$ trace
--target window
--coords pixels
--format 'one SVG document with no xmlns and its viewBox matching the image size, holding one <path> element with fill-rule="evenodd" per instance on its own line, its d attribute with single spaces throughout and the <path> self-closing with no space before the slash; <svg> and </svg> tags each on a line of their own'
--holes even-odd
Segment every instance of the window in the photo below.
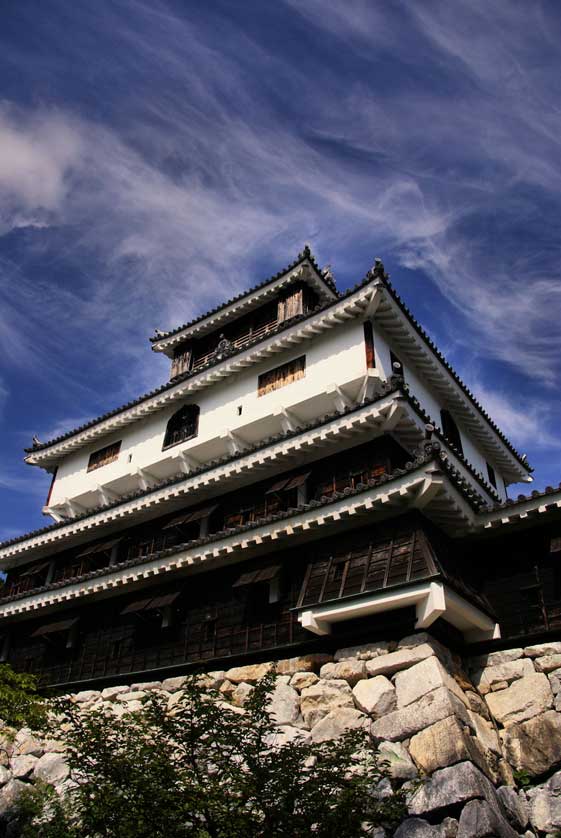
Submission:
<svg viewBox="0 0 561 838">
<path fill-rule="evenodd" d="M 290 319 L 303 313 L 304 309 L 304 295 L 303 288 L 294 290 L 286 296 L 278 300 L 278 321 L 281 322 Z"/>
<path fill-rule="evenodd" d="M 454 419 L 448 410 L 442 408 L 441 413 L 441 422 L 443 434 L 448 442 L 461 454 L 463 454 L 463 449 L 459 430 Z"/>
<path fill-rule="evenodd" d="M 262 374 L 258 378 L 258 396 L 262 396 L 304 377 L 305 375 L 305 356 L 302 356 Z"/>
<path fill-rule="evenodd" d="M 374 339 L 372 323 L 369 319 L 363 323 L 366 357 L 366 363 L 367 369 L 372 369 L 376 366 L 375 362 Z"/>
<path fill-rule="evenodd" d="M 496 476 L 495 472 L 492 466 L 487 462 L 486 463 L 487 471 L 489 483 L 496 489 L 497 489 L 497 485 Z"/>
<path fill-rule="evenodd" d="M 89 458 L 87 470 L 88 472 L 104 466 L 117 460 L 120 452 L 121 444 L 121 439 L 119 441 L 105 447 L 91 454 Z"/>
<path fill-rule="evenodd" d="M 171 369 L 171 378 L 175 377 L 189 371 L 191 367 L 191 362 L 192 354 L 191 347 L 183 345 L 175 349 Z"/>
<path fill-rule="evenodd" d="M 185 441 L 193 437 L 197 436 L 198 431 L 199 409 L 198 405 L 185 405 L 172 416 L 168 422 L 164 438 L 163 449 L 167 448 Z"/>
</svg>

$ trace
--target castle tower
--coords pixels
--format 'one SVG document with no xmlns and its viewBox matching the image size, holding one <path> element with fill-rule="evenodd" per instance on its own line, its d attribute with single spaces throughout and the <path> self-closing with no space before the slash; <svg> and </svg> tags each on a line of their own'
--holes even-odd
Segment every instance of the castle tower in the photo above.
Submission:
<svg viewBox="0 0 561 838">
<path fill-rule="evenodd" d="M 321 270 L 307 247 L 292 264 L 269 279 L 189 323 L 151 338 L 152 349 L 170 358 L 170 380 L 155 390 L 59 437 L 26 450 L 26 461 L 53 474 L 45 512 L 54 523 L 0 545 L 0 567 L 8 574 L 0 599 L 1 658 L 56 685 L 75 685 L 140 674 L 169 674 L 202 664 L 275 657 L 386 634 L 393 627 L 439 631 L 459 645 L 496 644 L 521 632 L 539 634 L 561 624 L 561 590 L 558 624 L 554 605 L 544 602 L 545 580 L 536 601 L 504 597 L 501 557 L 507 539 L 539 538 L 546 555 L 555 555 L 560 503 L 557 492 L 508 502 L 507 486 L 530 479 L 530 468 L 481 407 L 397 296 L 379 260 L 357 286 L 339 293 L 329 272 Z M 530 566 L 509 569 L 514 587 L 517 572 L 534 577 Z"/>
</svg>

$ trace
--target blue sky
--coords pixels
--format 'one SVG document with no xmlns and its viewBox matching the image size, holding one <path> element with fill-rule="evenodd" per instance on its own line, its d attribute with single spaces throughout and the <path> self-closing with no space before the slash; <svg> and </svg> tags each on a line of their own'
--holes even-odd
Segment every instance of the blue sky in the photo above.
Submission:
<svg viewBox="0 0 561 838">
<path fill-rule="evenodd" d="M 194 2 L 59 0 L 3 3 L 0 53 L 0 539 L 45 524 L 40 512 L 48 487 L 48 476 L 23 464 L 21 451 L 35 433 L 45 440 L 166 380 L 168 364 L 149 350 L 148 335 L 184 321 L 281 268 L 309 241 L 322 265 L 330 263 L 341 289 L 357 281 L 380 255 L 399 292 L 497 422 L 535 466 L 536 488 L 561 481 L 558 378 L 561 366 L 561 98 L 561 8 L 557 2 L 431 0 L 415 3 L 392 0 L 255 0 Z"/>
</svg>

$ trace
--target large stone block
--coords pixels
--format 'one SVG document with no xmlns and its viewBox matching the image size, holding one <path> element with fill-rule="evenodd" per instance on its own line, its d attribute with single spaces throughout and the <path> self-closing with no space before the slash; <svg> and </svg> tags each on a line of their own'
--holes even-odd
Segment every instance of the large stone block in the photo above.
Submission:
<svg viewBox="0 0 561 838">
<path fill-rule="evenodd" d="M 335 679 L 338 680 L 345 680 L 352 687 L 361 680 L 367 678 L 366 666 L 364 662 L 354 659 L 349 659 L 334 663 L 328 663 L 322 666 L 320 672 L 320 678 L 327 680 Z"/>
<path fill-rule="evenodd" d="M 472 722 L 465 707 L 459 699 L 445 687 L 441 687 L 429 693 L 418 701 L 412 704 L 388 714 L 374 721 L 371 727 L 371 733 L 375 741 L 387 740 L 392 741 L 400 741 L 437 722 L 451 715 L 456 715 L 466 724 L 471 726 Z"/>
<path fill-rule="evenodd" d="M 394 834 L 394 838 L 442 838 L 442 833 L 439 827 L 431 825 L 425 820 L 418 818 L 408 818 L 397 829 Z"/>
<path fill-rule="evenodd" d="M 351 689 L 347 682 L 342 680 L 333 680 L 329 681 L 320 681 L 316 684 L 301 691 L 300 709 L 307 727 L 311 728 L 321 719 L 333 710 L 340 707 L 355 708 Z"/>
<path fill-rule="evenodd" d="M 125 685 L 117 686 L 108 687 L 102 690 L 101 694 L 101 698 L 105 701 L 112 701 L 116 700 L 119 695 L 126 693 L 130 691 L 129 687 Z"/>
<path fill-rule="evenodd" d="M 141 702 L 148 697 L 148 693 L 144 691 L 137 691 L 136 690 L 129 692 L 120 694 L 116 697 L 118 702 L 127 703 Z"/>
<path fill-rule="evenodd" d="M 392 778 L 405 780 L 415 778 L 418 772 L 408 753 L 407 749 L 402 743 L 398 742 L 382 741 L 378 746 L 379 762 L 387 768 Z"/>
<path fill-rule="evenodd" d="M 297 672 L 291 677 L 290 684 L 296 690 L 300 691 L 315 684 L 319 681 L 319 677 L 315 673 L 303 671 L 304 672 Z"/>
<path fill-rule="evenodd" d="M 501 786 L 497 791 L 497 795 L 507 818 L 512 827 L 519 831 L 524 830 L 528 824 L 529 816 L 528 818 L 529 810 L 527 801 L 523 792 L 518 792 L 511 786 Z"/>
<path fill-rule="evenodd" d="M 463 809 L 460 817 L 457 838 L 484 838 L 484 836 L 499 836 L 499 838 L 518 838 L 518 834 L 510 825 L 497 808 L 492 807 L 486 800 L 471 800 Z"/>
<path fill-rule="evenodd" d="M 318 672 L 322 666 L 332 660 L 332 655 L 316 653 L 280 660 L 276 665 L 276 672 L 280 675 L 292 675 L 298 672 Z"/>
<path fill-rule="evenodd" d="M 392 675 L 401 670 L 405 669 L 434 654 L 433 647 L 426 643 L 408 648 L 399 649 L 386 655 L 380 656 L 366 662 L 366 667 L 367 671 L 370 676 L 383 675 Z"/>
<path fill-rule="evenodd" d="M 236 667 L 229 669 L 225 674 L 225 678 L 231 682 L 238 684 L 243 682 L 253 684 L 260 680 L 273 669 L 274 666 L 272 662 Z"/>
<path fill-rule="evenodd" d="M 540 673 L 535 673 L 517 680 L 506 689 L 486 695 L 486 700 L 490 711 L 494 718 L 504 725 L 520 722 L 531 718 L 543 712 L 551 707 L 553 703 L 553 696 L 547 675 Z"/>
<path fill-rule="evenodd" d="M 479 769 L 470 762 L 464 762 L 436 771 L 432 777 L 415 790 L 408 800 L 408 806 L 409 814 L 421 816 L 438 812 L 473 799 L 485 799 L 496 804 L 495 793 L 492 785 Z"/>
<path fill-rule="evenodd" d="M 527 795 L 529 801 L 531 825 L 541 832 L 553 833 L 561 828 L 561 772 L 557 772 L 542 786 L 528 790 Z"/>
<path fill-rule="evenodd" d="M 482 751 L 470 735 L 469 730 L 454 716 L 450 716 L 413 735 L 409 744 L 409 751 L 417 766 L 430 775 L 438 769 L 446 767 L 470 759 L 487 772 L 487 766 L 481 755 Z"/>
<path fill-rule="evenodd" d="M 12 757 L 10 764 L 10 768 L 12 775 L 15 779 L 24 779 L 31 775 L 38 761 L 37 757 L 28 754 L 26 755 Z"/>
<path fill-rule="evenodd" d="M 231 700 L 234 705 L 238 707 L 243 707 L 251 695 L 255 687 L 247 683 L 243 682 L 238 684 L 231 695 Z"/>
<path fill-rule="evenodd" d="M 69 775 L 70 769 L 66 761 L 62 755 L 58 753 L 51 754 L 47 753 L 39 759 L 34 768 L 33 774 L 34 778 L 51 785 L 57 785 L 64 781 Z"/>
<path fill-rule="evenodd" d="M 222 670 L 218 670 L 199 675 L 197 679 L 198 683 L 204 688 L 210 690 L 218 690 L 225 681 L 226 679 L 226 673 Z M 170 681 L 177 683 L 178 683 L 179 679 L 166 679 L 162 684 L 162 688 L 172 692 L 182 687 L 187 679 L 182 679 L 178 686 L 175 686 L 172 690 L 168 685 Z"/>
<path fill-rule="evenodd" d="M 472 680 L 482 694 L 488 693 L 499 684 L 503 682 L 508 683 L 523 677 L 534 674 L 534 667 L 532 661 L 527 658 L 522 658 L 518 660 L 509 661 L 493 665 L 477 671 L 472 674 Z"/>
<path fill-rule="evenodd" d="M 536 671 L 540 672 L 549 673 L 561 668 L 561 653 L 544 656 L 534 659 L 534 664 Z"/>
<path fill-rule="evenodd" d="M 485 749 L 490 751 L 500 756 L 502 752 L 501 744 L 495 727 L 488 721 L 481 717 L 478 713 L 468 710 L 469 715 L 477 738 Z"/>
<path fill-rule="evenodd" d="M 101 692 L 94 690 L 85 690 L 78 693 L 72 696 L 71 700 L 76 703 L 89 704 L 97 702 L 101 697 Z"/>
<path fill-rule="evenodd" d="M 523 648 L 515 648 L 513 649 L 493 652 L 469 659 L 469 668 L 472 670 L 477 670 L 496 665 L 516 660 L 522 657 L 523 653 Z"/>
<path fill-rule="evenodd" d="M 550 641 L 545 643 L 533 645 L 524 648 L 524 655 L 531 658 L 546 656 L 557 654 L 561 654 L 561 642 Z"/>
<path fill-rule="evenodd" d="M 311 732 L 311 737 L 314 742 L 320 742 L 337 739 L 347 731 L 361 728 L 366 730 L 368 720 L 366 716 L 353 708 L 342 707 L 332 711 L 325 716 L 312 727 Z"/>
<path fill-rule="evenodd" d="M 446 666 L 451 666 L 453 657 L 449 649 L 446 647 L 430 634 L 426 632 L 418 632 L 402 639 L 398 644 L 398 649 L 411 649 L 425 644 L 430 646 L 433 650 L 433 654 L 436 654 Z"/>
<path fill-rule="evenodd" d="M 555 766 L 561 764 L 561 715 L 554 711 L 550 710 L 527 721 L 507 727 L 503 734 L 503 742 L 508 760 L 515 770 L 524 770 L 533 776 L 540 776 Z"/>
<path fill-rule="evenodd" d="M 445 686 L 467 705 L 467 700 L 462 690 L 446 670 L 435 655 L 425 659 L 405 670 L 398 673 L 394 679 L 397 697 L 397 707 L 404 707 L 412 703 L 431 691 L 439 687 Z"/>
<path fill-rule="evenodd" d="M 44 746 L 42 741 L 35 736 L 29 728 L 23 728 L 16 734 L 10 751 L 15 755 L 24 755 L 28 754 L 39 757 L 44 753 Z"/>
<path fill-rule="evenodd" d="M 556 696 L 561 692 L 561 669 L 558 669 L 548 673 L 548 677 L 553 694 Z"/>
<path fill-rule="evenodd" d="M 22 792 L 29 788 L 29 784 L 17 779 L 11 779 L 0 791 L 0 817 L 3 817 L 7 815 L 15 808 L 18 799 Z"/>
<path fill-rule="evenodd" d="M 279 725 L 291 724 L 298 719 L 300 714 L 299 703 L 299 696 L 295 689 L 287 684 L 280 683 L 276 683 L 268 704 L 268 711 L 274 724 Z"/>
<path fill-rule="evenodd" d="M 335 662 L 341 661 L 346 659 L 353 658 L 364 661 L 369 660 L 394 650 L 397 645 L 393 642 L 380 641 L 351 647 L 342 648 L 336 651 L 334 657 Z"/>
<path fill-rule="evenodd" d="M 392 711 L 396 708 L 396 692 L 394 687 L 388 679 L 384 676 L 376 676 L 376 677 L 360 681 L 353 687 L 353 694 L 356 705 L 363 712 L 376 718 L 386 714 Z"/>
<path fill-rule="evenodd" d="M 301 728 L 297 728 L 290 725 L 281 725 L 276 727 L 273 733 L 265 738 L 266 744 L 270 747 L 275 748 L 279 748 L 289 743 L 295 742 L 306 743 L 311 742 L 311 736 L 310 732 Z"/>
</svg>

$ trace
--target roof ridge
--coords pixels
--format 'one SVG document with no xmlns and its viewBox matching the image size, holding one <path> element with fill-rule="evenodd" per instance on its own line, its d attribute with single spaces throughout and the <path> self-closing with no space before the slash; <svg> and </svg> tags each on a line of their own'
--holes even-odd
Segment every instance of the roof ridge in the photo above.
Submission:
<svg viewBox="0 0 561 838">
<path fill-rule="evenodd" d="M 323 415 L 294 429 L 275 434 L 247 447 L 241 452 L 214 459 L 192 469 L 189 474 L 179 473 L 163 479 L 147 489 L 134 490 L 109 503 L 100 505 L 78 515 L 71 519 L 52 523 L 46 526 L 2 542 L 0 542 L 0 549 L 6 548 L 29 538 L 62 528 L 76 522 L 87 518 L 100 512 L 112 509 L 122 504 L 183 481 L 256 452 L 262 450 L 283 440 L 294 437 L 352 413 L 368 405 L 373 404 L 393 393 L 399 391 L 399 387 L 392 383 L 378 396 L 364 400 L 361 404 Z"/>
<path fill-rule="evenodd" d="M 419 401 L 409 390 L 407 385 L 400 376 L 393 376 L 390 380 L 382 383 L 382 391 L 374 397 L 366 399 L 359 404 L 325 414 L 292 430 L 284 431 L 266 438 L 240 452 L 215 459 L 194 468 L 189 474 L 179 473 L 163 479 L 146 489 L 139 489 L 128 493 L 109 503 L 99 505 L 68 520 L 59 521 L 0 543 L 0 550 L 26 540 L 64 527 L 92 516 L 115 508 L 123 504 L 184 481 L 267 448 L 279 442 L 293 438 L 343 417 L 350 415 L 395 393 L 401 393 L 424 422 L 434 424 L 431 418 L 422 407 Z M 455 456 L 472 476 L 490 496 L 497 496 L 496 492 L 473 467 L 443 436 L 436 426 L 434 434 L 450 448 Z"/>
<path fill-rule="evenodd" d="M 182 550 L 217 541 L 236 534 L 254 529 L 272 521 L 282 520 L 312 509 L 328 506 L 343 499 L 359 495 L 418 470 L 432 461 L 437 461 L 452 483 L 462 494 L 471 507 L 478 512 L 485 503 L 483 499 L 467 482 L 441 451 L 439 443 L 434 443 L 430 448 L 406 463 L 404 468 L 397 468 L 388 474 L 381 475 L 355 487 L 336 492 L 329 496 L 322 496 L 321 500 L 313 500 L 285 511 L 274 513 L 264 518 L 230 528 L 155 552 L 143 557 L 144 561 L 137 558 L 110 566 L 110 570 L 118 570 L 130 566 L 140 565 L 155 558 L 174 555 Z M 34 592 L 54 589 L 105 573 L 109 568 L 103 568 L 98 571 L 70 580 L 62 580 L 40 588 Z M 0 599 L 0 604 L 29 596 L 30 590 L 23 593 Z"/>
<path fill-rule="evenodd" d="M 224 360 L 223 356 L 211 360 L 195 370 L 191 370 L 181 374 L 148 392 L 81 425 L 50 440 L 28 448 L 24 448 L 24 452 L 31 454 L 44 450 L 108 419 L 172 388 L 183 381 L 196 377 Z M 318 305 L 304 314 L 297 315 L 279 324 L 264 336 L 260 336 L 229 353 L 228 358 L 232 358 L 253 347 L 262 341 L 275 336 L 285 330 L 294 326 L 340 302 L 370 282 L 371 278 L 369 277 L 341 293 L 334 299 Z"/>
<path fill-rule="evenodd" d="M 438 348 L 435 343 L 411 312 L 409 308 L 391 282 L 389 274 L 385 272 L 383 263 L 377 259 L 375 267 L 365 276 L 374 276 L 382 281 L 392 297 L 411 324 L 418 333 L 426 342 L 439 360 L 468 398 L 514 456 L 530 473 L 533 469 L 528 462 L 517 450 L 485 410 L 456 371 Z"/>
<path fill-rule="evenodd" d="M 291 263 L 286 267 L 270 277 L 227 300 L 184 324 L 164 332 L 158 334 L 149 338 L 149 341 L 154 344 L 167 339 L 217 313 L 227 307 L 282 277 L 283 275 L 296 268 L 299 264 L 307 259 L 329 287 L 338 295 L 338 292 L 334 280 L 323 274 L 308 244 L 306 244 L 303 249 Z"/>
</svg>

